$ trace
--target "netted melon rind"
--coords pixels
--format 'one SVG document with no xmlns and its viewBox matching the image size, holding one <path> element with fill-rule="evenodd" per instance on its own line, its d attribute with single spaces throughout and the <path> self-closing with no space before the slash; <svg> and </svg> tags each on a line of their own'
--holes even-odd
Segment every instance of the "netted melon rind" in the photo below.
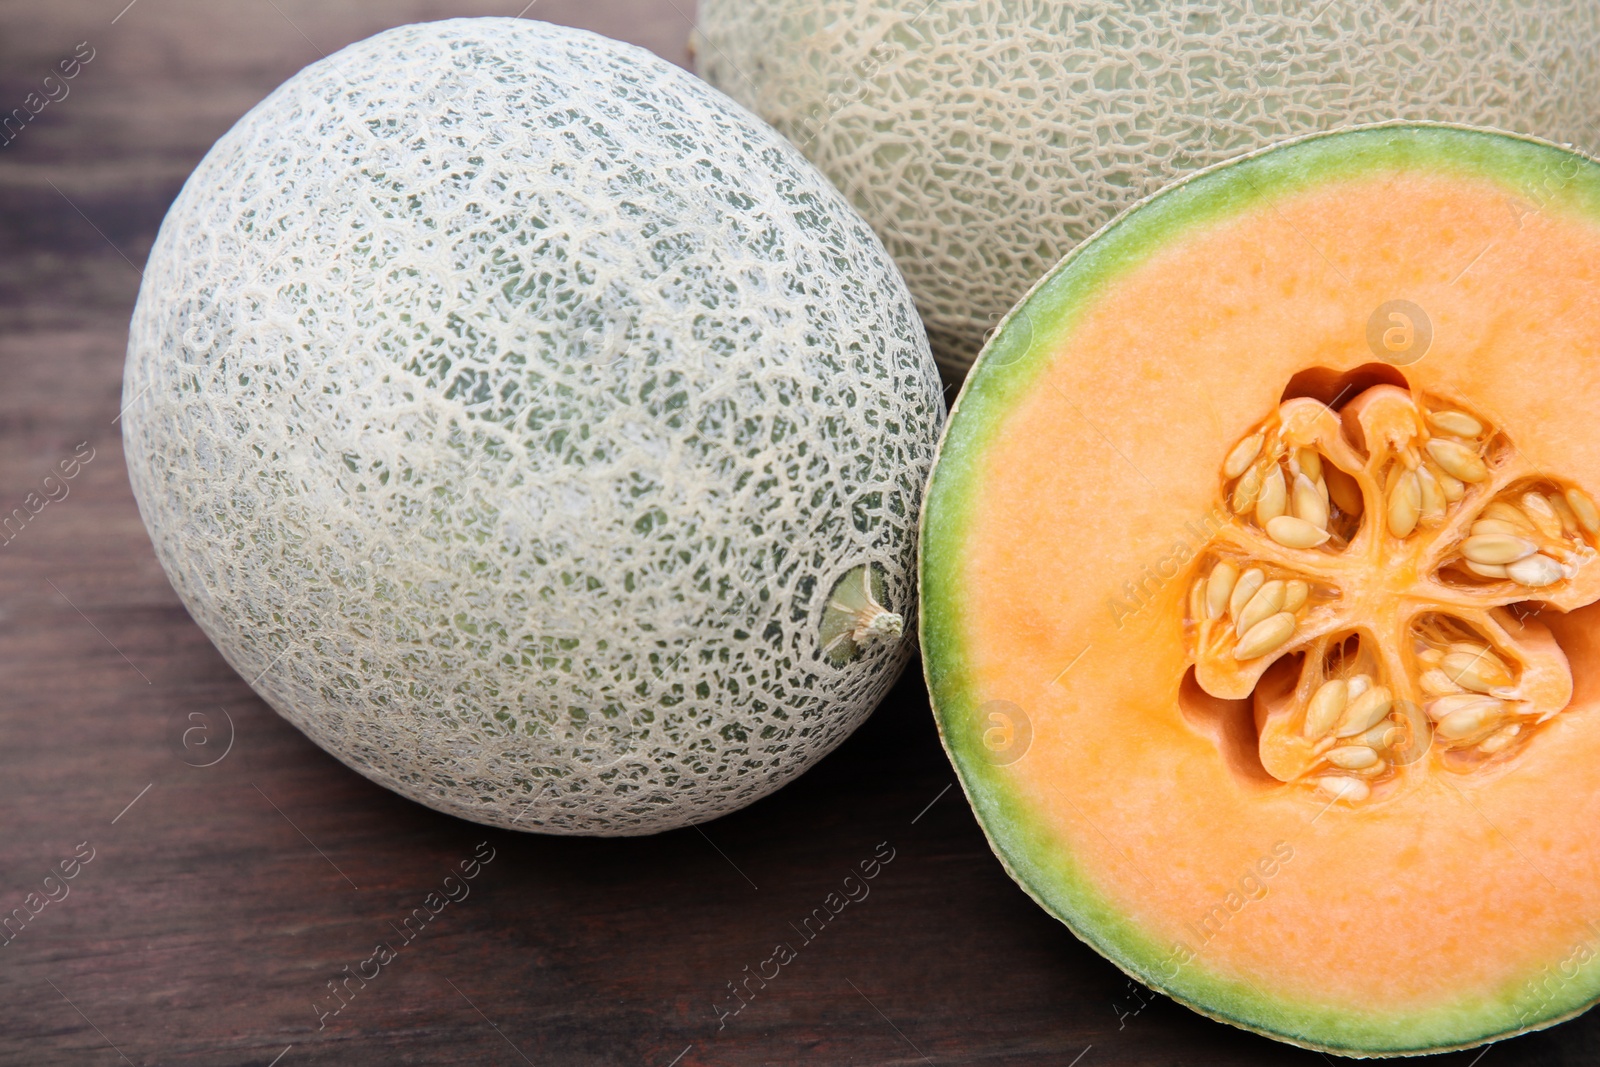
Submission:
<svg viewBox="0 0 1600 1067">
<path fill-rule="evenodd" d="M 872 230 L 792 147 L 718 92 L 649 53 L 583 32 L 512 19 L 463 19 L 392 29 L 306 68 L 245 116 L 206 156 L 172 207 L 151 254 L 131 328 L 124 389 L 124 437 L 133 488 L 163 566 L 193 617 L 261 696 L 320 745 L 377 782 L 438 809 L 491 825 L 558 833 L 641 834 L 714 818 L 765 795 L 819 759 L 864 720 L 904 666 L 911 641 L 886 642 L 842 670 L 823 661 L 816 628 L 834 578 L 862 562 L 881 567 L 895 611 L 912 609 L 915 521 L 943 412 L 936 372 L 909 294 Z"/>
<path fill-rule="evenodd" d="M 1406 0 L 1336 3 L 1224 0 L 1206 5 L 1035 0 L 700 0 L 696 58 L 702 75 L 775 125 L 827 173 L 875 226 L 909 280 L 941 363 L 958 375 L 971 363 L 989 330 L 1061 256 L 1127 206 L 1183 175 L 1295 134 L 1392 119 L 1432 120 L 1491 126 L 1593 150 L 1600 114 L 1600 5 L 1513 0 L 1421 5 Z"/>
</svg>

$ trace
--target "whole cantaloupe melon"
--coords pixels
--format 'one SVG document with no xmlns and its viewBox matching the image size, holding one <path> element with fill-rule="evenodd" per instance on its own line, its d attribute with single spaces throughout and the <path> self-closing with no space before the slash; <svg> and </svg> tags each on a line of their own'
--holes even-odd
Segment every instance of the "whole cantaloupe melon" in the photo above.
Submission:
<svg viewBox="0 0 1600 1067">
<path fill-rule="evenodd" d="M 762 797 L 812 764 L 854 729 L 897 676 L 911 650 L 900 624 L 914 602 L 913 530 L 943 411 L 935 368 L 911 298 L 880 242 L 825 178 L 782 138 L 711 87 L 644 51 L 580 31 L 506 18 L 403 26 L 354 45 L 298 74 L 245 116 L 205 157 L 173 205 L 151 254 L 130 331 L 122 421 L 132 484 L 161 562 L 186 606 L 229 661 L 273 707 L 337 757 L 379 783 L 443 811 L 503 827 L 563 833 L 640 834 L 709 819 Z"/>
<path fill-rule="evenodd" d="M 1570 0 L 1486 0 L 1482 3 L 1223 1 L 1204 4 L 958 0 L 700 0 L 696 55 L 701 74 L 783 131 L 842 188 L 882 236 L 908 279 L 945 372 L 959 378 L 999 319 L 1060 256 L 1129 205 L 1177 177 L 1290 135 L 1399 117 L 1493 126 L 1593 148 L 1600 111 L 1600 5 Z"/>
</svg>

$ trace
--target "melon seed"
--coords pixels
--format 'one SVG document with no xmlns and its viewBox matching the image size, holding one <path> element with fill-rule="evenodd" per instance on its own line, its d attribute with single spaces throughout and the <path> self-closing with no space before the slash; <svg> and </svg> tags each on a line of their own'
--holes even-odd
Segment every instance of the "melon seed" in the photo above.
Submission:
<svg viewBox="0 0 1600 1067">
<path fill-rule="evenodd" d="M 1406 470 L 1398 475 L 1389 494 L 1387 509 L 1387 522 L 1390 533 L 1402 539 L 1412 533 L 1420 518 L 1422 506 L 1422 493 L 1420 481 L 1414 471 Z"/>
<path fill-rule="evenodd" d="M 1229 597 L 1228 606 L 1229 614 L 1236 619 L 1244 607 L 1266 581 L 1264 573 L 1260 568 L 1251 568 L 1243 573 L 1234 584 Z"/>
<path fill-rule="evenodd" d="M 1463 482 L 1459 479 L 1430 463 L 1427 468 L 1439 483 L 1446 501 L 1452 503 L 1461 500 L 1465 494 L 1465 487 Z"/>
<path fill-rule="evenodd" d="M 1465 652 L 1452 652 L 1444 658 L 1440 668 L 1446 676 L 1463 688 L 1481 693 L 1488 693 L 1491 689 L 1512 685 L 1512 679 L 1504 663 L 1490 652 L 1484 652 L 1476 655 Z"/>
<path fill-rule="evenodd" d="M 1440 719 L 1437 728 L 1439 735 L 1451 740 L 1463 740 L 1478 734 L 1499 720 L 1503 707 L 1498 701 L 1486 700 L 1476 704 L 1460 708 Z"/>
<path fill-rule="evenodd" d="M 1263 481 L 1260 493 L 1256 502 L 1255 515 L 1258 523 L 1265 526 L 1272 520 L 1285 514 L 1287 506 L 1287 493 L 1285 480 L 1281 468 L 1274 465 Z"/>
<path fill-rule="evenodd" d="M 1207 583 L 1205 579 L 1201 578 L 1195 580 L 1190 591 L 1188 603 L 1188 617 L 1193 620 L 1198 621 L 1206 618 L 1205 592 Z"/>
<path fill-rule="evenodd" d="M 1506 501 L 1498 500 L 1490 502 L 1483 510 L 1479 518 L 1507 522 L 1526 532 L 1534 532 L 1534 528 L 1526 514 Z"/>
<path fill-rule="evenodd" d="M 1370 767 L 1379 762 L 1379 757 L 1373 749 L 1362 745 L 1348 745 L 1330 749 L 1325 757 L 1329 762 L 1342 769 L 1355 770 Z"/>
<path fill-rule="evenodd" d="M 1284 610 L 1286 583 L 1281 580 L 1272 580 L 1265 583 L 1237 615 L 1235 623 L 1235 634 L 1241 637 L 1257 623 Z"/>
<path fill-rule="evenodd" d="M 1439 482 L 1426 466 L 1420 466 L 1413 472 L 1420 486 L 1421 500 L 1421 521 L 1429 525 L 1437 525 L 1445 519 L 1447 502 Z"/>
<path fill-rule="evenodd" d="M 1462 688 L 1453 681 L 1447 673 L 1437 667 L 1424 672 L 1419 680 L 1419 684 L 1425 694 L 1432 696 L 1438 696 L 1463 692 Z"/>
<path fill-rule="evenodd" d="M 1347 692 L 1348 699 L 1353 700 L 1372 688 L 1372 678 L 1364 673 L 1359 673 L 1349 678 Z"/>
<path fill-rule="evenodd" d="M 1293 514 L 1320 529 L 1327 529 L 1329 517 L 1328 501 L 1325 496 L 1304 472 L 1296 476 L 1292 498 Z"/>
<path fill-rule="evenodd" d="M 1205 584 L 1205 618 L 1216 619 L 1222 617 L 1228 606 L 1230 597 L 1239 573 L 1236 566 L 1226 561 L 1219 561 L 1213 568 Z"/>
<path fill-rule="evenodd" d="M 1332 501 L 1345 515 L 1358 516 L 1363 512 L 1363 500 L 1359 484 L 1353 476 L 1330 464 L 1323 467 L 1323 475 Z"/>
<path fill-rule="evenodd" d="M 1255 625 L 1241 637 L 1233 652 L 1234 658 L 1240 660 L 1253 659 L 1274 651 L 1290 639 L 1296 628 L 1296 617 L 1290 612 L 1280 612 Z"/>
<path fill-rule="evenodd" d="M 1432 438 L 1427 443 L 1426 448 L 1431 458 L 1448 473 L 1464 482 L 1474 483 L 1486 480 L 1488 476 L 1487 468 L 1475 451 L 1458 441 L 1445 438 Z"/>
<path fill-rule="evenodd" d="M 1296 612 L 1307 602 L 1309 595 L 1309 585 L 1305 580 L 1295 579 L 1287 582 L 1282 610 Z"/>
<path fill-rule="evenodd" d="M 1545 538 L 1554 540 L 1562 537 L 1562 526 L 1560 518 L 1542 493 L 1528 492 L 1521 497 L 1521 509 Z"/>
<path fill-rule="evenodd" d="M 1452 410 L 1445 410 L 1428 413 L 1427 422 L 1440 432 L 1466 438 L 1478 437 L 1483 431 L 1483 426 L 1478 420 L 1463 412 Z"/>
<path fill-rule="evenodd" d="M 1318 787 L 1335 800 L 1344 800 L 1350 803 L 1358 803 L 1368 799 L 1371 791 L 1367 783 L 1351 778 L 1336 776 L 1323 776 L 1315 780 Z"/>
<path fill-rule="evenodd" d="M 1296 453 L 1296 463 L 1300 473 L 1304 475 L 1314 483 L 1323 479 L 1323 466 L 1320 454 L 1311 448 L 1299 448 Z"/>
<path fill-rule="evenodd" d="M 1579 524 L 1590 533 L 1600 531 L 1600 513 L 1591 499 L 1579 489 L 1569 488 L 1565 493 L 1565 498 Z"/>
<path fill-rule="evenodd" d="M 1456 694 L 1442 696 L 1428 703 L 1424 710 L 1433 721 L 1440 722 L 1462 711 L 1498 711 L 1501 702 L 1482 694 L 1465 692 Z"/>
<path fill-rule="evenodd" d="M 1308 704 L 1302 730 L 1304 737 L 1319 738 L 1331 731 L 1345 709 L 1347 702 L 1347 683 L 1341 679 L 1332 679 L 1323 683 L 1314 694 Z"/>
<path fill-rule="evenodd" d="M 1474 534 L 1464 541 L 1461 548 L 1462 555 L 1469 561 L 1487 565 L 1508 564 L 1527 557 L 1538 551 L 1538 544 L 1528 539 L 1505 534 Z"/>
<path fill-rule="evenodd" d="M 1535 554 L 1505 566 L 1507 577 L 1521 585 L 1536 588 L 1551 585 L 1563 579 L 1565 575 L 1561 565 L 1555 560 L 1542 554 Z"/>
<path fill-rule="evenodd" d="M 1521 536 L 1526 533 L 1534 532 L 1525 526 L 1515 524 L 1499 519 L 1486 519 L 1480 518 L 1472 524 L 1470 531 L 1474 535 L 1503 534 L 1514 536 Z"/>
<path fill-rule="evenodd" d="M 1236 485 L 1230 500 L 1230 506 L 1235 513 L 1242 514 L 1252 508 L 1260 492 L 1262 476 L 1260 467 L 1251 467 L 1241 477 Z"/>
<path fill-rule="evenodd" d="M 1478 745 L 1479 751 L 1489 756 L 1502 750 L 1521 732 L 1520 724 L 1513 723 L 1505 726 L 1496 731 Z"/>
<path fill-rule="evenodd" d="M 1343 738 L 1366 732 L 1388 715 L 1393 703 L 1391 692 L 1386 686 L 1377 686 L 1351 697 L 1336 730 L 1336 736 Z"/>
<path fill-rule="evenodd" d="M 1228 455 L 1224 463 L 1223 470 L 1225 478 L 1232 479 L 1240 476 L 1255 460 L 1260 453 L 1264 436 L 1258 432 L 1241 440 Z"/>
<path fill-rule="evenodd" d="M 1361 743 L 1375 749 L 1389 748 L 1398 742 L 1401 731 L 1400 727 L 1390 721 L 1382 721 L 1359 738 Z"/>
<path fill-rule="evenodd" d="M 1468 560 L 1464 562 L 1468 570 L 1482 577 L 1504 579 L 1508 577 L 1507 568 L 1503 565 L 1489 565 L 1476 563 Z"/>
<path fill-rule="evenodd" d="M 1559 517 L 1562 527 L 1563 533 L 1569 536 L 1576 534 L 1579 529 L 1578 521 L 1572 509 L 1563 496 L 1558 493 L 1551 493 L 1546 498 L 1552 509 Z"/>
<path fill-rule="evenodd" d="M 1319 546 L 1330 539 L 1329 533 L 1298 517 L 1280 514 L 1266 522 L 1266 532 L 1273 541 L 1285 547 L 1293 549 L 1304 549 Z"/>
</svg>

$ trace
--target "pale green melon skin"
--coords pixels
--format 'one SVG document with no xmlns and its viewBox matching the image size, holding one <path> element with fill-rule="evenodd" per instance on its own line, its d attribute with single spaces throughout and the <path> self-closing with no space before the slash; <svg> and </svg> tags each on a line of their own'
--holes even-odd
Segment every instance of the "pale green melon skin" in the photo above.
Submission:
<svg viewBox="0 0 1600 1067">
<path fill-rule="evenodd" d="M 1446 121 L 1499 128 L 1593 149 L 1600 120 L 1600 6 L 1581 0 L 1491 0 L 1421 5 L 1405 0 L 1352 3 L 1133 3 L 1128 0 L 700 0 L 696 56 L 701 74 L 774 124 L 831 177 L 877 229 L 907 277 L 944 371 L 958 380 L 1000 317 L 1067 251 L 1132 203 L 1185 174 L 1287 137 L 1345 125 L 1399 119 Z"/>
<path fill-rule="evenodd" d="M 982 477 L 985 447 L 1002 429 L 1016 398 L 1026 395 L 1085 309 L 1127 272 L 1189 230 L 1255 210 L 1270 210 L 1274 198 L 1386 167 L 1476 175 L 1504 184 L 1509 195 L 1600 223 L 1600 162 L 1536 140 L 1441 124 L 1393 124 L 1304 138 L 1189 177 L 1130 209 L 1059 262 L 1011 312 L 976 361 L 950 416 L 930 481 L 919 536 L 920 637 L 925 677 L 942 741 L 989 842 L 1006 870 L 1037 903 L 1131 977 L 1207 1016 L 1294 1045 L 1355 1058 L 1395 1057 L 1469 1048 L 1555 1025 L 1589 1010 L 1600 998 L 1600 953 L 1582 965 L 1551 997 L 1531 995 L 1538 972 L 1504 990 L 1467 990 L 1425 1015 L 1357 1014 L 1340 1005 L 1297 1002 L 1272 995 L 1272 975 L 1255 975 L 1251 981 L 1209 971 L 1197 960 L 1170 973 L 1171 944 L 1159 943 L 1118 904 L 1096 889 L 1095 872 L 1086 868 L 1011 787 L 984 747 L 983 734 L 991 726 L 967 677 L 969 654 L 961 633 L 963 545 L 967 525 L 984 504 Z"/>
<path fill-rule="evenodd" d="M 914 617 L 914 522 L 944 411 L 936 370 L 910 296 L 879 240 L 824 177 L 769 127 L 694 76 L 640 49 L 532 20 L 471 18 L 392 29 L 307 68 L 246 115 L 205 157 L 173 205 L 151 254 L 130 331 L 121 420 L 133 488 L 160 561 L 190 613 L 260 696 L 327 750 L 382 785 L 453 815 L 512 829 L 595 835 L 643 834 L 704 821 L 754 802 L 821 759 L 868 715 L 909 658 L 910 635 L 881 641 L 841 667 L 824 660 L 818 632 L 833 581 L 864 564 L 881 576 L 888 608 Z"/>
</svg>

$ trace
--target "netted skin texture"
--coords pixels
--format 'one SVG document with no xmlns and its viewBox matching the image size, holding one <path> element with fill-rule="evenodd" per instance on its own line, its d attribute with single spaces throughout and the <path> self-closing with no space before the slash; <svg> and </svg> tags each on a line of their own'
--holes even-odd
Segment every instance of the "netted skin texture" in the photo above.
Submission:
<svg viewBox="0 0 1600 1067">
<path fill-rule="evenodd" d="M 1230 0 L 1197 3 L 1028 0 L 700 0 L 695 52 L 702 75 L 775 125 L 841 187 L 881 235 L 909 281 L 941 364 L 952 375 L 962 375 L 1001 316 L 1066 252 L 1131 204 L 1182 175 L 1291 135 L 1396 117 L 1495 126 L 1593 150 L 1600 128 L 1600 4 L 1503 0 L 1470 2 Z"/>
<path fill-rule="evenodd" d="M 863 563 L 882 571 L 889 608 L 911 617 L 915 523 L 943 414 L 937 371 L 910 296 L 875 233 L 792 145 L 713 88 L 646 52 L 584 32 L 513 19 L 463 19 L 392 29 L 306 68 L 245 116 L 205 157 L 173 205 L 151 254 L 131 328 L 124 388 L 124 437 L 133 487 L 162 564 L 186 606 L 235 669 L 282 715 L 355 770 L 419 802 L 484 824 L 557 833 L 630 836 L 712 819 L 769 793 L 829 752 L 869 714 L 908 660 L 911 637 L 880 642 L 841 668 L 824 661 L 817 630 L 834 579 Z"/>
</svg>

